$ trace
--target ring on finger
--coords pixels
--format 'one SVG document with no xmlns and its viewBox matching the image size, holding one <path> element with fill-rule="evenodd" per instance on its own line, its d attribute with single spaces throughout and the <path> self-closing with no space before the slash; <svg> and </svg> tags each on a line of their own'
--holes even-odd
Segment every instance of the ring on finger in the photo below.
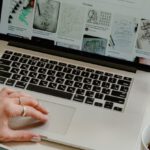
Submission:
<svg viewBox="0 0 150 150">
<path fill-rule="evenodd" d="M 26 116 L 26 107 L 24 106 L 22 106 L 22 109 L 21 116 L 24 117 Z"/>
<path fill-rule="evenodd" d="M 20 105 L 22 105 L 21 98 L 20 96 L 18 99 L 19 102 L 17 103 Z"/>
</svg>

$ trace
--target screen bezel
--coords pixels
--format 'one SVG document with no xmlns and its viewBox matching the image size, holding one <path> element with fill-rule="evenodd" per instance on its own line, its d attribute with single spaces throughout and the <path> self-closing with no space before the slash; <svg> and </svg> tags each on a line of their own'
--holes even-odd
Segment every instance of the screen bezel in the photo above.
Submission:
<svg viewBox="0 0 150 150">
<path fill-rule="evenodd" d="M 22 48 L 28 49 L 39 52 L 55 55 L 68 58 L 86 62 L 109 67 L 123 70 L 135 73 L 138 67 L 137 68 L 138 63 L 138 59 L 136 59 L 132 62 L 125 60 L 111 57 L 97 54 L 94 54 L 78 50 L 67 48 L 55 45 L 54 42 L 55 41 L 40 38 L 34 37 L 33 36 L 31 40 L 23 38 L 24 37 L 19 37 L 7 34 L 8 35 L 2 34 L 0 34 L 0 39 L 3 40 L 8 41 L 8 43 L 10 46 L 14 46 Z M 70 52 L 71 50 L 71 54 Z"/>
</svg>

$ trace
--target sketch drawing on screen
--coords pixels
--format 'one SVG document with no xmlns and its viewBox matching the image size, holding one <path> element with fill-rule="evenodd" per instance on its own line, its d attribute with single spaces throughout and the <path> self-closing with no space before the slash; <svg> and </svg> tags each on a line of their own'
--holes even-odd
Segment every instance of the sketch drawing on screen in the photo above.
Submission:
<svg viewBox="0 0 150 150">
<path fill-rule="evenodd" d="M 82 34 L 84 29 L 84 25 L 83 22 L 85 19 L 85 8 L 80 6 L 77 6 L 79 7 L 73 5 L 67 4 L 63 4 L 61 8 L 61 12 L 60 15 L 59 20 L 58 35 L 62 37 L 67 37 L 71 39 L 81 40 L 80 39 L 82 38 Z"/>
<path fill-rule="evenodd" d="M 36 3 L 35 13 L 33 27 L 35 29 L 37 29 L 50 32 L 55 33 L 57 28 L 58 19 L 60 6 L 60 2 L 51 0 L 37 0 Z"/>
<path fill-rule="evenodd" d="M 137 43 L 136 47 L 139 49 L 146 51 L 150 51 L 150 20 L 145 19 L 141 19 L 141 21 L 138 34 Z"/>
<path fill-rule="evenodd" d="M 105 55 L 105 53 L 107 45 L 107 40 L 103 38 L 98 37 L 94 37 L 86 35 L 85 35 L 83 39 L 82 50 L 87 52 L 103 55 Z"/>
</svg>

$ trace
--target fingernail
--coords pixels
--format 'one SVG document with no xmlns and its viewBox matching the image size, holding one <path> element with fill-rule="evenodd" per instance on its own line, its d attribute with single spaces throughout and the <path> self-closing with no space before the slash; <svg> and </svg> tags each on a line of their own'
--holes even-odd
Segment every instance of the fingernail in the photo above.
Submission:
<svg viewBox="0 0 150 150">
<path fill-rule="evenodd" d="M 35 136 L 33 137 L 32 137 L 31 141 L 34 142 L 41 142 L 41 137 L 39 136 Z"/>
</svg>

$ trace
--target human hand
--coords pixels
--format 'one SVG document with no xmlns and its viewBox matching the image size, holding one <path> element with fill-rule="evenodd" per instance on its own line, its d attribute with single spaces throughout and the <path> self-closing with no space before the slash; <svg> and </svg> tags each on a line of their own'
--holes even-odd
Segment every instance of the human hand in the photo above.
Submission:
<svg viewBox="0 0 150 150">
<path fill-rule="evenodd" d="M 31 117 L 36 119 L 43 123 L 47 121 L 47 114 L 48 114 L 47 110 L 40 105 L 33 97 L 25 93 L 20 92 L 12 90 L 13 89 L 3 88 L 0 92 L 0 142 L 19 141 L 40 141 L 41 139 L 40 135 L 30 132 L 32 131 L 18 130 L 14 130 L 10 128 L 8 123 L 10 118 L 16 117 L 19 116 L 24 116 Z"/>
</svg>

